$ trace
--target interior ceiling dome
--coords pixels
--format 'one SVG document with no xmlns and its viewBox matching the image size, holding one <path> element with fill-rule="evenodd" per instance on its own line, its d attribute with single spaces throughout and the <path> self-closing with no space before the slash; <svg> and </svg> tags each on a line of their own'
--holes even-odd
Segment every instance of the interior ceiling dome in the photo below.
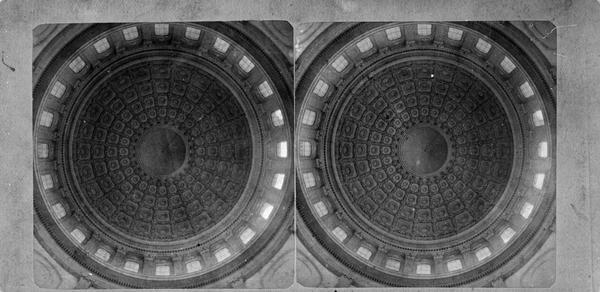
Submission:
<svg viewBox="0 0 600 292">
<path fill-rule="evenodd" d="M 268 38 L 250 25 L 214 23 L 108 24 L 88 26 L 83 29 L 73 25 L 74 38 L 60 48 L 50 63 L 35 85 L 34 128 L 37 154 L 34 171 L 37 182 L 35 199 L 36 215 L 40 222 L 36 231 L 41 243 L 71 272 L 84 275 L 99 287 L 188 287 L 229 285 L 224 279 L 235 270 L 250 276 L 276 253 L 286 238 L 284 225 L 292 223 L 289 211 L 293 198 L 288 180 L 291 174 L 291 158 L 286 155 L 291 133 L 287 116 L 290 97 L 288 80 L 280 72 L 287 67 L 282 56 L 264 54 L 263 49 L 279 52 Z M 250 40 L 249 36 L 264 41 L 259 46 Z"/>
<path fill-rule="evenodd" d="M 302 219 L 299 225 L 300 237 L 319 259 L 337 273 L 348 275 L 355 285 L 428 286 L 488 285 L 492 280 L 516 269 L 547 236 L 546 228 L 553 220 L 554 185 L 554 97 L 535 64 L 518 46 L 519 37 L 511 39 L 496 27 L 474 23 L 365 23 L 332 25 L 308 46 L 298 61 L 296 94 L 301 102 L 296 137 L 299 149 L 296 161 L 300 187 L 297 206 Z M 514 35 L 519 31 L 505 29 Z"/>
</svg>

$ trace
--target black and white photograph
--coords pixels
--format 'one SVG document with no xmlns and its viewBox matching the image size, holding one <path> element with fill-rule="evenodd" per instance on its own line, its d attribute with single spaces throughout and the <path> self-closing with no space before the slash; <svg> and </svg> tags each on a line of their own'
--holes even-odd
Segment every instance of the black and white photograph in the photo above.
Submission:
<svg viewBox="0 0 600 292">
<path fill-rule="evenodd" d="M 551 287 L 554 279 L 555 247 L 553 233 L 555 221 L 555 135 L 556 131 L 555 60 L 556 39 L 554 26 L 549 22 L 451 22 L 382 23 L 307 23 L 296 37 L 302 39 L 296 70 L 297 127 L 296 131 L 298 180 L 297 197 L 299 239 L 306 247 L 297 276 L 305 286 L 327 287 L 333 285 L 344 287 L 422 286 L 429 287 Z"/>
<path fill-rule="evenodd" d="M 501 291 L 600 292 L 600 85 L 600 0 L 457 0 L 0 0 L 0 241 L 0 292 L 103 291 L 195 291 L 368 292 L 407 291 L 478 292 Z"/>
<path fill-rule="evenodd" d="M 41 288 L 193 288 L 201 287 L 260 288 L 286 288 L 292 284 L 294 263 L 290 229 L 293 221 L 293 195 L 291 146 L 292 76 L 289 54 L 285 50 L 292 47 L 292 27 L 286 22 L 215 22 L 211 23 L 140 23 L 41 25 L 34 29 L 36 57 L 34 63 L 34 181 L 35 283 Z"/>
</svg>

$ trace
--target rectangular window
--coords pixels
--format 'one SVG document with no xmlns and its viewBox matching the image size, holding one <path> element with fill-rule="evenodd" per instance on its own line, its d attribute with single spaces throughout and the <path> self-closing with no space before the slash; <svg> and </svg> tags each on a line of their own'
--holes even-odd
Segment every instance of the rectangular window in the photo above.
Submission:
<svg viewBox="0 0 600 292">
<path fill-rule="evenodd" d="M 124 269 L 132 272 L 137 273 L 139 270 L 139 263 L 131 261 L 126 261 L 124 267 Z"/>
<path fill-rule="evenodd" d="M 370 39 L 369 38 L 365 38 L 357 43 L 356 45 L 361 53 L 362 53 L 369 51 L 372 47 L 373 49 L 373 45 Z"/>
<path fill-rule="evenodd" d="M 455 28 L 449 28 L 448 33 L 448 38 L 452 40 L 458 41 L 462 39 L 463 31 Z"/>
<path fill-rule="evenodd" d="M 200 30 L 192 27 L 186 27 L 186 30 L 185 37 L 191 40 L 198 40 L 200 35 Z"/>
<path fill-rule="evenodd" d="M 275 189 L 281 190 L 283 186 L 285 177 L 285 174 L 278 173 L 276 174 L 275 174 L 273 178 L 272 185 Z"/>
<path fill-rule="evenodd" d="M 262 218 L 266 220 L 267 219 L 269 218 L 271 213 L 273 210 L 273 205 L 272 205 L 268 203 L 264 203 L 261 209 L 260 213 Z"/>
<path fill-rule="evenodd" d="M 277 156 L 281 158 L 287 158 L 288 152 L 287 141 L 282 141 L 284 142 L 279 142 L 277 146 Z"/>
<path fill-rule="evenodd" d="M 479 261 L 481 261 L 490 256 L 491 254 L 491 252 L 487 246 L 476 251 L 476 256 Z"/>
<path fill-rule="evenodd" d="M 75 240 L 79 243 L 81 243 L 85 240 L 86 236 L 85 235 L 82 231 L 78 229 L 75 229 L 71 231 L 71 234 Z"/>
<path fill-rule="evenodd" d="M 344 56 L 339 56 L 332 64 L 332 65 L 337 72 L 341 72 L 347 67 L 348 63 L 348 62 Z"/>
<path fill-rule="evenodd" d="M 514 64 L 508 57 L 504 57 L 504 58 L 500 64 L 503 69 L 506 73 L 510 73 L 516 68 Z"/>
<path fill-rule="evenodd" d="M 272 122 L 275 127 L 278 127 L 284 125 L 283 115 L 282 114 L 281 110 L 277 110 L 273 112 L 272 111 L 271 118 Z"/>
<path fill-rule="evenodd" d="M 400 270 L 400 262 L 396 260 L 392 259 L 388 259 L 385 266 L 386 268 L 391 270 L 398 271 Z"/>
<path fill-rule="evenodd" d="M 247 228 L 240 234 L 240 238 L 243 243 L 246 244 L 254 237 L 256 233 L 250 228 Z"/>
<path fill-rule="evenodd" d="M 155 271 L 155 275 L 160 276 L 169 276 L 170 274 L 170 266 L 164 265 L 157 265 Z"/>
<path fill-rule="evenodd" d="M 251 71 L 255 66 L 250 60 L 250 59 L 245 56 L 243 56 L 241 60 L 240 60 L 238 64 L 243 71 L 247 73 Z"/>
<path fill-rule="evenodd" d="M 48 144 L 38 144 L 37 151 L 39 159 L 40 158 L 48 158 L 49 152 L 48 148 Z"/>
<path fill-rule="evenodd" d="M 319 80 L 316 85 L 313 91 L 315 94 L 321 97 L 325 96 L 326 92 L 327 93 L 329 86 L 328 84 L 321 80 Z"/>
<path fill-rule="evenodd" d="M 72 61 L 69 65 L 69 66 L 73 72 L 77 73 L 81 71 L 85 66 L 85 63 L 81 57 L 78 57 Z"/>
<path fill-rule="evenodd" d="M 258 87 L 259 91 L 263 97 L 268 97 L 272 95 L 273 93 L 273 92 L 268 82 L 267 81 L 263 81 Z"/>
<path fill-rule="evenodd" d="M 187 273 L 191 273 L 195 272 L 200 271 L 202 267 L 200 262 L 197 260 L 189 262 L 186 265 L 186 269 Z"/>
<path fill-rule="evenodd" d="M 216 257 L 218 262 L 220 262 L 230 257 L 231 255 L 231 254 L 228 248 L 221 248 L 215 253 L 215 257 Z"/>
<path fill-rule="evenodd" d="M 357 254 L 365 259 L 369 260 L 372 254 L 372 252 L 368 249 L 362 246 L 358 248 L 357 253 Z"/>
<path fill-rule="evenodd" d="M 303 176 L 304 181 L 305 185 L 307 188 L 314 187 L 316 184 L 315 178 L 313 174 L 314 173 L 309 172 L 308 173 L 304 173 Z"/>
<path fill-rule="evenodd" d="M 302 122 L 304 125 L 308 125 L 310 126 L 314 125 L 314 124 L 316 117 L 316 112 L 309 110 L 305 110 L 303 117 Z"/>
<path fill-rule="evenodd" d="M 50 127 L 52 124 L 53 118 L 53 114 L 49 112 L 45 111 L 43 111 L 40 118 L 40 124 L 41 126 Z"/>
<path fill-rule="evenodd" d="M 320 201 L 316 203 L 315 202 L 314 207 L 316 211 L 320 218 L 328 214 L 328 210 L 325 204 L 321 201 Z"/>
<path fill-rule="evenodd" d="M 431 273 L 431 265 L 423 263 L 419 263 L 418 265 L 417 263 L 416 272 L 417 274 L 426 275 L 432 274 Z"/>
<path fill-rule="evenodd" d="M 123 32 L 124 39 L 128 41 L 131 40 L 138 38 L 139 34 L 138 33 L 137 27 L 128 27 L 130 28 L 123 29 L 122 34 Z"/>
<path fill-rule="evenodd" d="M 217 37 L 214 44 L 214 48 L 219 52 L 221 53 L 225 53 L 228 49 L 230 45 L 229 43 L 218 37 Z"/>
<path fill-rule="evenodd" d="M 155 34 L 158 36 L 165 36 L 169 34 L 169 24 L 155 24 Z"/>
<path fill-rule="evenodd" d="M 431 35 L 431 31 L 432 27 L 431 24 L 418 24 L 417 27 L 417 31 L 418 35 L 422 36 L 426 36 Z"/>
<path fill-rule="evenodd" d="M 60 82 L 56 81 L 50 93 L 52 95 L 56 97 L 57 98 L 61 98 L 63 95 L 66 89 L 66 86 Z"/>
<path fill-rule="evenodd" d="M 388 40 L 395 40 L 400 38 L 401 36 L 401 31 L 400 27 L 393 27 L 385 30 Z"/>
<path fill-rule="evenodd" d="M 448 271 L 452 272 L 455 271 L 462 269 L 462 262 L 458 259 L 454 260 L 452 260 L 447 262 L 447 267 Z"/>
<path fill-rule="evenodd" d="M 347 234 L 343 229 L 338 226 L 339 227 L 334 228 L 333 231 L 332 231 L 335 237 L 342 242 L 346 239 L 347 235 Z"/>
<path fill-rule="evenodd" d="M 524 82 L 520 87 L 521 94 L 526 98 L 528 98 L 534 95 L 533 89 L 531 87 L 529 83 L 530 82 Z"/>
<path fill-rule="evenodd" d="M 94 43 L 94 47 L 97 52 L 98 53 L 102 53 L 106 51 L 110 48 L 110 45 L 107 39 L 108 38 L 104 38 Z"/>
<path fill-rule="evenodd" d="M 478 39 L 478 41 L 476 44 L 476 49 L 485 54 L 487 54 L 491 48 L 491 44 L 487 42 L 482 39 Z"/>
</svg>

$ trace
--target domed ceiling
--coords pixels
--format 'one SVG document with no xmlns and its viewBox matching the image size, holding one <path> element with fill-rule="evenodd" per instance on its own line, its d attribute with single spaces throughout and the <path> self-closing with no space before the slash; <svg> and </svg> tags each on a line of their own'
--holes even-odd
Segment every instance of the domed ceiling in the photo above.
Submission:
<svg viewBox="0 0 600 292">
<path fill-rule="evenodd" d="M 555 100 L 550 89 L 553 84 L 540 72 L 539 57 L 527 55 L 520 46 L 527 41 L 514 29 L 497 30 L 497 26 L 480 23 L 364 23 L 332 25 L 313 41 L 298 59 L 296 72 L 297 126 L 296 130 L 298 187 L 299 235 L 309 250 L 326 266 L 338 275 L 346 275 L 356 286 L 488 286 L 492 280 L 509 274 L 525 262 L 547 237 L 547 229 L 554 219 L 554 196 Z"/>
<path fill-rule="evenodd" d="M 211 285 L 234 272 L 251 275 L 273 256 L 287 238 L 284 231 L 291 222 L 292 186 L 288 183 L 291 171 L 290 85 L 285 58 L 260 31 L 248 25 L 216 23 L 147 23 L 141 24 L 106 24 L 89 26 L 69 40 L 56 39 L 55 51 L 48 50 L 43 57 L 52 59 L 34 87 L 34 135 L 36 155 L 34 173 L 36 184 L 35 203 L 38 240 L 70 271 L 87 276 L 98 287 L 194 287 Z"/>
</svg>

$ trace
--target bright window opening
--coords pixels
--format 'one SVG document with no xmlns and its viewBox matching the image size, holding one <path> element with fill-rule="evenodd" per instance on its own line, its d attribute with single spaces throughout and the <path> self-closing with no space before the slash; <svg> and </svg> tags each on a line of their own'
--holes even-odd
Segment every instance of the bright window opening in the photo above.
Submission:
<svg viewBox="0 0 600 292">
<path fill-rule="evenodd" d="M 347 67 L 348 63 L 347 59 L 343 56 L 339 56 L 332 64 L 332 65 L 337 72 L 341 72 L 342 71 Z"/>
<path fill-rule="evenodd" d="M 388 39 L 389 40 L 395 40 L 400 38 L 401 36 L 401 31 L 400 27 L 391 27 L 393 28 L 386 29 L 385 32 Z"/>
<path fill-rule="evenodd" d="M 542 189 L 544 183 L 545 175 L 546 174 L 540 173 L 539 173 L 535 175 L 534 180 L 534 187 L 537 189 Z"/>
<path fill-rule="evenodd" d="M 263 219 L 267 220 L 272 212 L 274 207 L 270 204 L 268 203 L 264 203 L 261 209 L 260 214 Z"/>
<path fill-rule="evenodd" d="M 452 40 L 456 40 L 457 41 L 462 39 L 463 31 L 455 28 L 449 28 L 448 33 L 448 38 Z"/>
<path fill-rule="evenodd" d="M 126 261 L 124 267 L 124 269 L 132 272 L 137 273 L 139 270 L 139 263 L 131 261 Z"/>
<path fill-rule="evenodd" d="M 447 267 L 448 271 L 452 272 L 455 271 L 462 269 L 462 263 L 459 259 L 455 259 L 447 262 Z"/>
<path fill-rule="evenodd" d="M 312 149 L 310 142 L 306 141 L 302 141 L 299 145 L 299 152 L 300 156 L 307 157 L 311 155 L 311 147 Z"/>
<path fill-rule="evenodd" d="M 338 226 L 339 227 L 334 228 L 332 231 L 334 235 L 338 240 L 342 242 L 347 238 L 347 234 L 343 229 Z"/>
<path fill-rule="evenodd" d="M 189 262 L 186 265 L 186 269 L 187 273 L 191 273 L 199 271 L 203 268 L 202 267 L 201 263 L 197 260 Z"/>
<path fill-rule="evenodd" d="M 476 44 L 476 49 L 483 53 L 488 53 L 491 48 L 491 44 L 487 42 L 482 39 L 478 39 L 477 43 Z"/>
<path fill-rule="evenodd" d="M 360 256 L 365 259 L 369 260 L 372 254 L 372 252 L 368 249 L 362 246 L 358 248 L 357 253 Z"/>
<path fill-rule="evenodd" d="M 526 202 L 521 209 L 520 213 L 522 217 L 526 219 L 530 216 L 532 212 L 534 207 L 532 203 Z"/>
<path fill-rule="evenodd" d="M 76 57 L 69 65 L 69 66 L 73 72 L 77 73 L 81 71 L 85 66 L 85 63 L 81 57 Z"/>
<path fill-rule="evenodd" d="M 52 176 L 50 174 L 46 174 L 41 176 L 42 184 L 44 188 L 45 189 L 49 189 L 54 187 Z"/>
<path fill-rule="evenodd" d="M 432 274 L 431 273 L 431 265 L 423 263 L 419 263 L 418 265 L 417 263 L 416 272 L 417 274 L 426 275 Z"/>
<path fill-rule="evenodd" d="M 315 186 L 316 184 L 315 178 L 312 172 L 307 172 L 309 173 L 303 173 L 303 177 L 305 185 L 308 188 Z"/>
<path fill-rule="evenodd" d="M 127 40 L 132 40 L 138 38 L 139 36 L 138 32 L 137 27 L 132 27 L 124 29 L 123 30 L 123 35 L 126 41 Z"/>
<path fill-rule="evenodd" d="M 154 29 L 155 27 L 155 34 L 158 36 L 165 36 L 169 34 L 169 24 L 155 24 Z"/>
<path fill-rule="evenodd" d="M 544 125 L 544 119 L 543 114 L 541 110 L 537 110 L 531 115 L 533 116 L 533 120 L 534 126 L 538 127 Z"/>
<path fill-rule="evenodd" d="M 40 118 L 40 124 L 41 126 L 50 127 L 52 124 L 53 118 L 53 114 L 49 112 L 45 111 L 43 111 Z"/>
<path fill-rule="evenodd" d="M 185 37 L 191 40 L 198 40 L 200 36 L 200 30 L 192 27 L 186 27 L 186 30 Z"/>
<path fill-rule="evenodd" d="M 275 189 L 281 190 L 283 186 L 285 177 L 285 174 L 278 173 L 276 174 L 275 174 L 273 178 L 272 185 Z"/>
<path fill-rule="evenodd" d="M 94 47 L 97 53 L 102 53 L 106 51 L 110 48 L 110 45 L 107 39 L 108 38 L 104 38 L 94 43 Z"/>
<path fill-rule="evenodd" d="M 506 73 L 511 73 L 516 67 L 512 61 L 507 57 L 504 57 L 500 64 L 503 69 Z"/>
<path fill-rule="evenodd" d="M 272 111 L 271 118 L 272 122 L 275 127 L 278 127 L 284 125 L 283 115 L 282 114 L 281 110 L 277 110 L 273 112 Z"/>
<path fill-rule="evenodd" d="M 231 255 L 231 254 L 228 248 L 222 248 L 215 252 L 215 257 L 216 257 L 218 262 L 220 262 L 230 257 Z"/>
<path fill-rule="evenodd" d="M 363 53 L 373 48 L 373 45 L 370 39 L 369 38 L 365 38 L 356 44 L 356 45 L 361 53 Z"/>
<path fill-rule="evenodd" d="M 60 82 L 56 81 L 50 93 L 52 95 L 58 98 L 61 98 L 63 95 L 66 89 L 66 86 Z"/>
<path fill-rule="evenodd" d="M 431 35 L 431 28 L 432 28 L 431 24 L 418 24 L 417 27 L 417 31 L 418 35 L 422 36 L 426 36 Z"/>
<path fill-rule="evenodd" d="M 52 208 L 56 216 L 60 219 L 66 216 L 66 212 L 62 204 L 61 203 L 57 203 L 53 205 Z"/>
<path fill-rule="evenodd" d="M 240 234 L 240 238 L 243 243 L 246 244 L 254 237 L 256 233 L 251 228 L 247 228 Z"/>
<path fill-rule="evenodd" d="M 321 201 L 319 201 L 313 205 L 319 217 L 322 217 L 328 214 L 328 210 L 325 204 Z"/>
<path fill-rule="evenodd" d="M 302 124 L 310 126 L 314 125 L 316 118 L 316 112 L 309 110 L 305 110 L 302 120 Z"/>
<path fill-rule="evenodd" d="M 400 265 L 401 265 L 399 261 L 392 259 L 388 259 L 386 262 L 385 266 L 386 268 L 391 270 L 398 271 L 400 270 Z"/>
<path fill-rule="evenodd" d="M 170 266 L 164 265 L 157 265 L 155 271 L 155 275 L 160 276 L 169 276 L 170 274 Z"/>
<path fill-rule="evenodd" d="M 501 239 L 502 239 L 504 243 L 506 243 L 517 233 L 511 227 L 507 227 L 501 234 Z"/>
<path fill-rule="evenodd" d="M 86 236 L 85 235 L 82 231 L 78 229 L 75 229 L 71 231 L 71 234 L 75 240 L 79 243 L 81 243 L 85 240 Z"/>
<path fill-rule="evenodd" d="M 487 246 L 476 251 L 476 256 L 479 262 L 483 260 L 491 255 L 491 252 Z"/>
<path fill-rule="evenodd" d="M 287 141 L 282 141 L 284 142 L 279 142 L 277 145 L 277 156 L 281 158 L 287 158 L 288 154 L 288 150 Z"/>
<path fill-rule="evenodd" d="M 533 89 L 531 87 L 529 83 L 530 82 L 526 82 L 521 85 L 520 86 L 520 90 L 522 95 L 526 98 L 528 98 L 534 95 Z"/>
<path fill-rule="evenodd" d="M 110 253 L 104 249 L 100 248 L 98 248 L 94 255 L 98 258 L 105 262 L 107 262 L 110 258 Z"/>
<path fill-rule="evenodd" d="M 247 73 L 251 71 L 255 66 L 250 59 L 245 56 L 243 56 L 241 60 L 240 60 L 238 64 L 243 71 Z"/>
<path fill-rule="evenodd" d="M 219 52 L 221 53 L 225 53 L 228 49 L 230 45 L 229 43 L 222 39 L 218 37 L 217 37 L 214 44 L 214 48 Z"/>
<path fill-rule="evenodd" d="M 48 146 L 48 144 L 38 144 L 37 151 L 39 159 L 40 158 L 47 158 L 49 153 Z"/>
<path fill-rule="evenodd" d="M 538 156 L 542 158 L 546 158 L 548 155 L 548 146 L 547 142 L 543 141 L 545 142 L 540 142 L 538 145 L 538 151 L 537 149 L 538 155 Z"/>
<path fill-rule="evenodd" d="M 321 80 L 319 80 L 316 85 L 313 91 L 313 93 L 314 93 L 319 96 L 322 97 L 325 95 L 328 90 L 329 86 L 328 84 Z"/>
<path fill-rule="evenodd" d="M 272 95 L 273 93 L 272 89 L 271 88 L 267 81 L 265 81 L 259 85 L 258 88 L 260 92 L 263 97 L 268 97 Z"/>
</svg>

